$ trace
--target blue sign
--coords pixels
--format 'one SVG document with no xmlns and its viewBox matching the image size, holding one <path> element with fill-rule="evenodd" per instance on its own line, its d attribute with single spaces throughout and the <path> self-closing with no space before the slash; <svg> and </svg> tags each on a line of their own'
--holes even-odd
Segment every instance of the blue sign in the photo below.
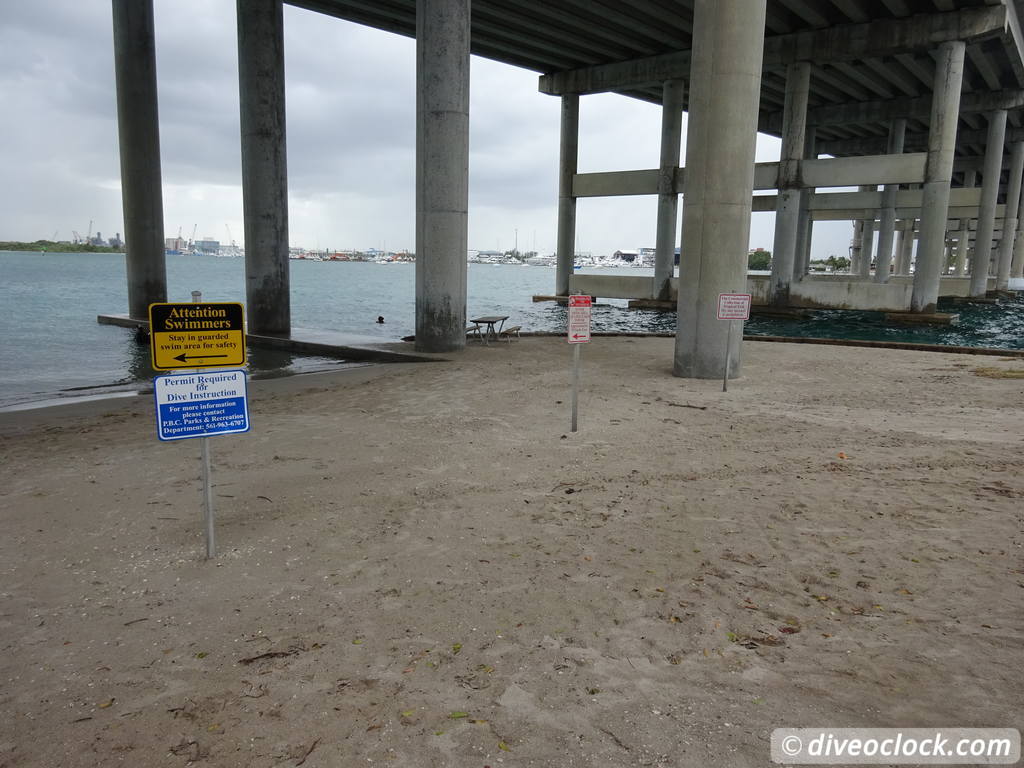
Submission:
<svg viewBox="0 0 1024 768">
<path fill-rule="evenodd" d="M 216 370 L 185 374 L 171 374 L 154 377 L 154 391 L 158 434 L 159 440 L 168 441 L 250 431 L 247 403 L 247 381 L 245 370 Z"/>
</svg>

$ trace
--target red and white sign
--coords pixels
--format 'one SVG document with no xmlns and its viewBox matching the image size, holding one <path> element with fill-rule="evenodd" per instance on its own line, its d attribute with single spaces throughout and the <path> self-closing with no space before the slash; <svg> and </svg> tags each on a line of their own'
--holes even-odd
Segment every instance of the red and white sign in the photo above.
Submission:
<svg viewBox="0 0 1024 768">
<path fill-rule="evenodd" d="M 749 319 L 751 303 L 751 294 L 740 294 L 724 293 L 719 295 L 718 308 L 718 314 L 717 316 L 719 320 L 745 320 Z"/>
<path fill-rule="evenodd" d="M 591 314 L 592 300 L 589 295 L 573 295 L 569 297 L 568 310 L 568 340 L 569 344 L 586 343 L 591 340 Z"/>
</svg>

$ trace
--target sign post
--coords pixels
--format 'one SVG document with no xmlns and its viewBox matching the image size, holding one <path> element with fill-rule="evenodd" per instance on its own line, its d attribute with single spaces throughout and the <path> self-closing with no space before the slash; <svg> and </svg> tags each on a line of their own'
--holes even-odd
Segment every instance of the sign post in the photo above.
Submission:
<svg viewBox="0 0 1024 768">
<path fill-rule="evenodd" d="M 573 347 L 573 362 L 571 404 L 571 432 L 577 432 L 578 399 L 580 356 L 580 344 L 589 342 L 591 338 L 591 317 L 592 297 L 583 295 L 573 295 L 569 297 L 568 310 L 568 341 Z"/>
<path fill-rule="evenodd" d="M 246 374 L 244 370 L 232 370 L 203 373 L 203 368 L 245 365 L 244 312 L 241 303 L 201 303 L 201 291 L 192 291 L 192 304 L 155 303 L 149 306 L 152 367 L 158 370 L 192 368 L 193 373 L 156 376 L 154 380 L 158 437 L 163 441 L 200 437 L 206 547 L 207 559 L 216 555 L 214 507 L 211 476 L 211 459 L 208 436 L 249 431 L 246 389 Z"/>
<path fill-rule="evenodd" d="M 730 370 L 730 355 L 732 343 L 732 333 L 735 320 L 748 320 L 750 311 L 751 299 L 751 294 L 723 293 L 718 296 L 718 319 L 728 321 L 728 327 L 725 354 L 722 391 L 727 393 L 727 387 Z"/>
</svg>

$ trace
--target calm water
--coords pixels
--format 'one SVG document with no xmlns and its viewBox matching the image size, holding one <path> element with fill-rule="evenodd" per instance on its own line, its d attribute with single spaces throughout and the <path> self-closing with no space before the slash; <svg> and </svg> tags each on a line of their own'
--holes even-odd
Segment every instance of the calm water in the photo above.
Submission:
<svg viewBox="0 0 1024 768">
<path fill-rule="evenodd" d="M 126 313 L 127 303 L 123 254 L 45 254 L 4 252 L 0 254 L 0 408 L 47 401 L 61 397 L 103 394 L 149 380 L 155 374 L 149 367 L 149 348 L 135 343 L 129 330 L 96 323 L 97 313 Z M 293 325 L 395 340 L 414 331 L 414 265 L 291 261 Z M 822 311 L 805 321 L 751 320 L 744 329 L 751 334 L 834 337 L 1013 348 L 1024 348 L 1024 301 L 1008 305 L 961 308 L 961 325 L 948 328 L 889 328 L 878 313 Z M 551 303 L 533 303 L 530 296 L 553 291 L 553 268 L 469 264 L 467 314 L 509 314 L 509 322 L 530 331 L 564 331 L 565 309 Z M 192 290 L 201 290 L 205 301 L 245 301 L 243 260 L 197 256 L 168 256 L 168 301 L 189 302 Z M 675 314 L 627 310 L 623 301 L 594 307 L 594 331 L 675 331 Z M 338 361 L 251 350 L 251 366 L 256 376 L 327 368 L 339 365 Z M 383 326 L 374 322 L 379 314 L 386 318 Z M 627 274 L 644 274 L 643 270 L 626 269 Z"/>
</svg>

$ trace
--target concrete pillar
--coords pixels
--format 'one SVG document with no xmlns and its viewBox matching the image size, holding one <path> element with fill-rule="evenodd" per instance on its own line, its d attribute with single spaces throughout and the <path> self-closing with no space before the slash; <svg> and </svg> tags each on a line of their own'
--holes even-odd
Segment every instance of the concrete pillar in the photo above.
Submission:
<svg viewBox="0 0 1024 768">
<path fill-rule="evenodd" d="M 1024 142 L 1015 142 L 1012 146 L 1011 158 L 1005 205 L 1005 215 L 998 254 L 996 290 L 1007 290 L 1012 268 L 1013 253 L 1018 222 L 1022 180 L 1024 172 Z"/>
<path fill-rule="evenodd" d="M 1010 274 L 1010 278 L 1024 278 L 1024 217 L 1019 216 L 1018 223 L 1018 230 L 1014 245 Z"/>
<path fill-rule="evenodd" d="M 290 294 L 286 141 L 283 22 L 283 0 L 237 0 L 237 15 L 242 175 L 245 245 L 246 309 L 248 332 L 262 334 L 290 334 Z"/>
<path fill-rule="evenodd" d="M 913 253 L 915 238 L 915 220 L 908 220 L 903 245 L 898 254 L 898 260 L 897 273 L 905 276 L 911 274 L 911 267 L 913 260 Z"/>
<path fill-rule="evenodd" d="M 982 297 L 986 295 L 991 258 L 996 206 L 1000 187 L 1000 181 L 1007 114 L 1007 110 L 996 110 L 988 114 L 988 127 L 986 149 L 982 174 L 982 192 L 975 241 L 975 254 L 971 266 L 970 296 L 975 297 Z"/>
<path fill-rule="evenodd" d="M 955 252 L 954 275 L 961 276 L 965 275 L 970 233 L 968 228 L 964 225 L 969 221 L 965 219 L 961 221 L 961 228 L 957 234 L 957 243 Z"/>
<path fill-rule="evenodd" d="M 113 32 L 124 227 L 126 247 L 126 264 L 129 316 L 136 319 L 148 319 L 148 304 L 167 301 L 158 109 L 152 0 L 112 0 Z"/>
<path fill-rule="evenodd" d="M 856 274 L 860 279 L 868 279 L 870 276 L 871 265 L 874 253 L 875 219 L 867 219 L 862 221 L 861 234 L 861 246 L 860 257 Z M 877 192 L 877 185 L 862 185 L 858 189 L 863 192 Z"/>
<path fill-rule="evenodd" d="M 726 350 L 728 323 L 717 319 L 718 295 L 725 292 L 745 292 L 755 151 L 767 0 L 695 0 L 686 161 L 682 246 L 678 298 L 677 327 L 673 370 L 676 377 L 719 378 L 727 371 L 731 377 L 739 377 L 742 324 L 736 321 L 730 350 Z"/>
<path fill-rule="evenodd" d="M 790 285 L 793 278 L 799 229 L 801 200 L 800 177 L 800 163 L 805 153 L 805 135 L 810 76 L 810 65 L 807 61 L 788 64 L 783 120 L 774 241 L 771 265 L 771 303 L 777 306 L 788 306 Z"/>
<path fill-rule="evenodd" d="M 911 311 L 924 313 L 933 312 L 937 301 L 945 236 L 964 63 L 965 47 L 964 41 L 950 41 L 940 44 L 935 68 L 933 94 L 929 127 L 928 152 L 923 189 L 921 224 L 911 303 Z"/>
<path fill-rule="evenodd" d="M 859 274 L 863 243 L 863 231 L 864 225 L 862 221 L 857 220 L 853 222 L 853 229 L 850 250 L 850 265 L 848 271 L 851 276 Z"/>
<path fill-rule="evenodd" d="M 800 212 L 797 229 L 796 257 L 794 261 L 793 279 L 799 282 L 809 271 L 809 263 L 811 256 L 811 249 L 813 225 L 809 209 L 810 196 L 816 191 L 812 188 L 801 188 L 800 193 Z M 805 133 L 805 144 L 804 159 L 816 159 L 817 155 L 816 146 L 816 129 L 812 126 L 808 126 Z"/>
<path fill-rule="evenodd" d="M 955 270 L 955 275 L 962 277 L 967 274 L 967 262 L 970 238 L 970 218 L 961 219 L 960 225 L 961 225 L 958 235 L 958 244 L 956 253 Z M 964 180 L 964 188 L 972 188 L 976 185 L 977 177 L 977 170 L 965 171 Z"/>
<path fill-rule="evenodd" d="M 428 352 L 440 352 L 463 349 L 466 341 L 470 56 L 470 0 L 417 0 L 416 15 L 417 98 L 416 177 L 416 350 Z"/>
<path fill-rule="evenodd" d="M 897 275 L 903 274 L 900 270 L 902 265 L 901 261 L 907 238 L 906 228 L 907 224 L 906 220 L 901 220 L 896 223 L 895 246 L 895 250 L 893 263 L 894 273 Z"/>
<path fill-rule="evenodd" d="M 686 83 L 680 79 L 666 81 L 663 85 L 661 147 L 660 163 L 654 283 L 653 294 L 656 299 L 668 300 L 670 296 L 670 281 L 674 272 L 678 195 L 675 188 L 675 174 L 680 161 L 682 116 Z"/>
<path fill-rule="evenodd" d="M 556 249 L 556 277 L 555 294 L 559 296 L 569 295 L 569 283 L 574 266 L 576 223 L 576 199 L 572 194 L 573 177 L 577 173 L 578 161 L 579 117 L 579 95 L 569 94 L 561 97 L 559 181 L 559 192 Z"/>
<path fill-rule="evenodd" d="M 882 196 L 882 204 L 874 281 L 881 283 L 888 283 L 892 263 L 896 213 L 895 209 L 896 197 L 899 188 L 897 184 L 884 185 Z M 907 120 L 901 118 L 893 121 L 890 126 L 889 131 L 887 150 L 887 154 L 899 154 L 903 153 L 906 126 Z"/>
</svg>

